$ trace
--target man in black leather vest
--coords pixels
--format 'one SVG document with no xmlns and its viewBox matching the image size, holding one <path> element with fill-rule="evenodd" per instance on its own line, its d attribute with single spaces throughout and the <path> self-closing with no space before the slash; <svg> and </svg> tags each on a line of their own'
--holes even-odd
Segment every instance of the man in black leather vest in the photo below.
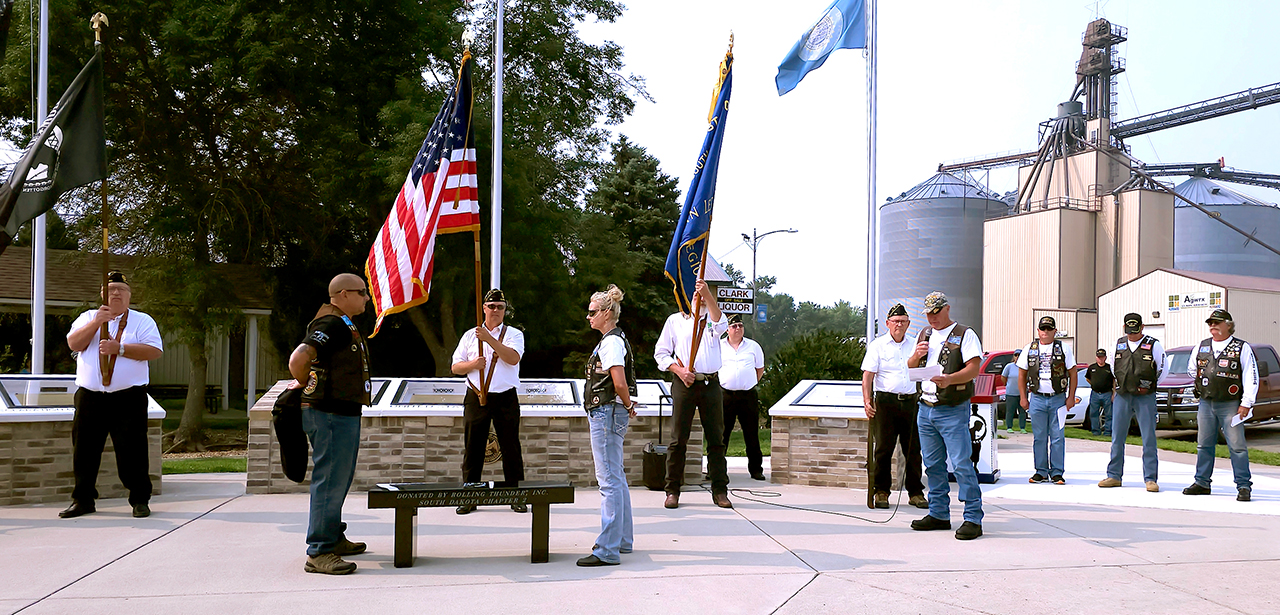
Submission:
<svg viewBox="0 0 1280 615">
<path fill-rule="evenodd" d="M 1206 320 L 1211 336 L 1199 344 L 1196 357 L 1190 362 L 1188 372 L 1195 380 L 1196 391 L 1200 399 L 1197 417 L 1198 441 L 1195 482 L 1182 491 L 1187 495 L 1208 495 L 1214 466 L 1218 432 L 1222 432 L 1227 444 L 1239 501 L 1250 501 L 1252 484 L 1243 421 L 1250 417 L 1259 386 L 1259 376 L 1253 350 L 1248 343 L 1234 336 L 1235 324 L 1229 311 L 1217 309 Z M 1233 425 L 1233 419 L 1241 421 Z"/>
<path fill-rule="evenodd" d="M 929 486 L 928 515 L 911 523 L 912 529 L 920 531 L 950 529 L 950 504 L 947 461 L 951 462 L 958 486 L 959 499 L 964 502 L 964 522 L 955 535 L 958 540 L 971 540 L 982 535 L 983 510 L 977 474 L 971 455 L 973 451 L 970 430 L 970 399 L 982 356 L 981 342 L 970 328 L 952 321 L 947 297 L 942 292 L 932 292 L 924 300 L 924 309 L 929 325 L 920 332 L 915 350 L 908 362 L 911 367 L 942 366 L 942 374 L 922 384 L 917 419 L 921 451 Z"/>
<path fill-rule="evenodd" d="M 356 563 L 344 561 L 341 556 L 363 553 L 366 547 L 365 543 L 349 541 L 344 535 L 345 525 L 341 520 L 342 505 L 353 481 L 360 440 L 360 423 L 363 406 L 370 404 L 369 358 L 364 339 L 350 318 L 364 312 L 368 299 L 365 281 L 357 275 L 345 273 L 334 277 L 329 286 L 329 302 L 323 305 L 309 325 L 305 338 L 289 357 L 289 370 L 295 379 L 292 388 L 303 387 L 302 422 L 311 444 L 313 465 L 310 488 L 310 514 L 307 533 L 307 560 L 304 566 L 306 573 L 347 574 L 356 570 Z"/>
<path fill-rule="evenodd" d="M 1032 484 L 1052 481 L 1056 485 L 1064 485 L 1065 447 L 1064 427 L 1059 418 L 1059 409 L 1064 407 L 1069 412 L 1074 404 L 1077 380 L 1073 350 L 1056 339 L 1056 320 L 1050 316 L 1043 316 L 1038 323 L 1037 339 L 1023 348 L 1017 364 L 1019 370 L 1018 385 L 1022 406 L 1027 409 L 1032 423 L 1035 472 L 1029 480 Z"/>
<path fill-rule="evenodd" d="M 1125 445 L 1132 417 L 1136 417 L 1141 432 L 1144 481 L 1148 492 L 1158 492 L 1158 463 L 1155 431 L 1157 422 L 1155 397 L 1157 384 L 1165 366 L 1165 353 L 1160 341 L 1143 334 L 1143 323 L 1141 315 L 1132 312 L 1124 317 L 1124 336 L 1118 339 L 1113 358 L 1113 370 L 1117 383 L 1117 392 L 1113 404 L 1113 436 L 1107 475 L 1098 485 L 1105 488 L 1121 486 L 1125 454 Z"/>
</svg>

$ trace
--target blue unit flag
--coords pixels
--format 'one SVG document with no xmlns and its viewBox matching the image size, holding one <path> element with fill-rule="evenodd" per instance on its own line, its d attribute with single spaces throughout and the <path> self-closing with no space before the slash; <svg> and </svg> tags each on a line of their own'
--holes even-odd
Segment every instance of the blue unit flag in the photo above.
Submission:
<svg viewBox="0 0 1280 615">
<path fill-rule="evenodd" d="M 779 67 L 775 82 L 780 96 L 794 89 L 809 72 L 821 67 L 832 51 L 844 48 L 865 48 L 867 43 L 866 18 L 863 0 L 835 0 L 813 27 L 800 38 Z"/>
<path fill-rule="evenodd" d="M 684 314 L 691 314 L 696 282 L 701 276 L 701 267 L 704 263 L 711 223 L 719 160 L 727 118 L 731 88 L 732 51 L 730 49 L 720 67 L 720 75 L 708 120 L 708 126 L 691 184 L 688 190 L 665 265 L 666 276 L 672 281 L 678 307 Z"/>
</svg>

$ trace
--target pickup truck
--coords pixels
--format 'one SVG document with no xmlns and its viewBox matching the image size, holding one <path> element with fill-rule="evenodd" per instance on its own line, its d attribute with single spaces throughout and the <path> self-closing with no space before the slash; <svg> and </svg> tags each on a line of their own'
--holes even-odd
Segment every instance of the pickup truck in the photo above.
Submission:
<svg viewBox="0 0 1280 615">
<path fill-rule="evenodd" d="M 1198 349 L 1194 346 L 1181 346 L 1167 351 L 1168 371 L 1162 375 L 1157 387 L 1157 429 L 1195 429 L 1197 425 L 1198 399 L 1195 392 L 1193 380 L 1188 373 L 1189 362 L 1193 360 Z M 1259 370 L 1259 387 L 1252 417 L 1245 425 L 1251 425 L 1280 420 L 1280 361 L 1273 345 L 1252 345 Z"/>
</svg>

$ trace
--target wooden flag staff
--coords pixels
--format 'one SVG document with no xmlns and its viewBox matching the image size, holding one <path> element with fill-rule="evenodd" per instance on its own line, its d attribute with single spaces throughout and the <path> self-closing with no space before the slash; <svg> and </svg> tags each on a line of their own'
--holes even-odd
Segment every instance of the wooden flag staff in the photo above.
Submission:
<svg viewBox="0 0 1280 615">
<path fill-rule="evenodd" d="M 102 305 L 110 306 L 109 287 L 109 228 L 110 212 L 107 195 L 107 181 L 105 176 L 101 183 L 100 191 L 102 206 L 102 245 L 103 249 L 102 264 Z M 99 354 L 99 367 L 104 388 L 111 385 L 115 365 L 119 354 L 114 354 L 104 358 Z M 107 16 L 100 12 L 93 15 L 90 20 L 91 26 L 95 33 L 95 49 L 101 46 L 101 29 L 109 24 Z M 128 310 L 122 315 L 114 340 L 118 341 L 122 338 L 128 319 Z M 102 323 L 99 335 L 100 340 L 113 340 L 109 330 L 109 323 Z"/>
</svg>

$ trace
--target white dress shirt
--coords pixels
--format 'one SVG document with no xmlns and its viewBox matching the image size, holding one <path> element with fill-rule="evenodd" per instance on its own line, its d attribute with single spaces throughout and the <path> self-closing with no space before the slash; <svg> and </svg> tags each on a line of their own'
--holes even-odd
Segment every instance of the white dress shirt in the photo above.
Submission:
<svg viewBox="0 0 1280 615">
<path fill-rule="evenodd" d="M 953 323 L 943 330 L 935 330 L 930 334 L 928 355 L 925 366 L 937 364 L 941 349 L 945 341 L 950 338 L 953 330 L 957 323 Z M 963 362 L 966 363 L 973 358 L 982 356 L 982 350 L 980 340 L 972 328 L 967 328 L 960 343 L 960 349 Z M 937 385 L 930 380 L 921 382 L 921 398 L 930 403 L 937 403 Z"/>
<path fill-rule="evenodd" d="M 1040 356 L 1039 365 L 1034 367 L 1038 373 L 1038 385 L 1033 386 L 1031 376 L 1027 375 L 1028 391 L 1049 394 L 1053 394 L 1052 371 L 1052 362 L 1053 342 L 1047 345 L 1038 343 Z M 1065 357 L 1065 363 L 1068 374 L 1075 369 L 1076 365 L 1073 349 L 1070 344 L 1063 343 L 1063 350 Z M 1027 363 L 1031 344 L 1027 344 L 1022 350 L 1017 362 L 1017 368 L 1023 371 L 1029 371 L 1032 367 Z"/>
<path fill-rule="evenodd" d="M 514 365 L 508 364 L 499 357 L 495 358 L 493 349 L 488 343 L 478 342 L 475 327 L 467 329 L 452 357 L 453 364 L 470 361 L 478 357 L 479 345 L 483 346 L 484 355 L 486 359 L 484 376 L 488 376 L 490 366 L 496 362 L 488 392 L 499 393 L 513 389 L 520 384 L 519 375 L 519 361 Z M 515 350 L 523 358 L 525 347 L 524 335 L 518 328 L 507 327 L 505 335 L 500 344 Z M 472 370 L 466 374 L 467 379 L 478 391 L 481 387 L 481 375 L 479 370 Z M 501 333 L 502 325 L 494 329 L 488 331 L 496 340 Z"/>
<path fill-rule="evenodd" d="M 734 349 L 727 337 L 720 340 L 720 350 L 722 365 L 719 371 L 719 377 L 722 388 L 726 390 L 745 391 L 752 389 L 758 383 L 757 370 L 764 368 L 764 354 L 760 344 L 744 336 L 738 348 Z"/>
<path fill-rule="evenodd" d="M 655 345 L 654 358 L 660 370 L 667 370 L 677 359 L 688 369 L 694 326 L 694 319 L 678 312 L 669 316 Z M 693 371 L 700 374 L 708 374 L 717 373 L 721 367 L 721 361 L 719 337 L 727 331 L 727 319 L 723 313 L 719 320 L 713 322 L 707 319 Z"/>
<path fill-rule="evenodd" d="M 1240 363 L 1242 374 L 1242 398 L 1240 402 L 1241 406 L 1252 408 L 1256 402 L 1256 397 L 1259 386 L 1259 379 L 1255 356 L 1249 343 L 1244 342 L 1241 351 Z M 1222 341 L 1211 340 L 1211 353 L 1216 358 L 1235 337 L 1230 336 Z M 1194 379 L 1198 377 L 1198 372 L 1195 354 L 1188 359 L 1188 374 Z"/>
<path fill-rule="evenodd" d="M 914 339 L 904 335 L 903 342 L 895 342 L 890 334 L 887 333 L 875 339 L 868 345 L 861 368 L 865 372 L 875 373 L 873 384 L 873 391 L 900 394 L 914 394 L 917 390 L 916 384 L 907 377 L 908 360 L 913 352 L 916 343 Z"/>
<path fill-rule="evenodd" d="M 98 392 L 114 392 L 137 386 L 149 385 L 149 369 L 147 361 L 117 355 L 111 386 L 103 387 L 99 363 L 99 351 L 100 333 L 95 333 L 86 350 L 77 353 L 76 383 L 79 387 Z M 144 344 L 163 351 L 162 341 L 155 320 L 145 313 L 130 309 L 125 330 L 119 341 L 123 344 Z M 92 321 L 97 309 L 84 311 L 72 324 L 72 331 L 80 328 Z M 121 317 L 117 316 L 108 322 L 109 335 L 114 339 L 119 329 Z"/>
</svg>

